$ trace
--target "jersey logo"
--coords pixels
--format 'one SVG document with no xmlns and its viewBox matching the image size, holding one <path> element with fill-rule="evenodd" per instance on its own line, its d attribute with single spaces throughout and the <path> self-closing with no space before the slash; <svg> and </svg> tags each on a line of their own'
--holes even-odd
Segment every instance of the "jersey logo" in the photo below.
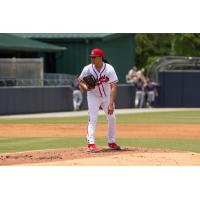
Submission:
<svg viewBox="0 0 200 200">
<path fill-rule="evenodd" d="M 102 85 L 100 84 L 105 83 L 109 81 L 109 78 L 108 77 L 104 75 L 105 76 L 101 76 L 98 80 L 97 85 Z"/>
</svg>

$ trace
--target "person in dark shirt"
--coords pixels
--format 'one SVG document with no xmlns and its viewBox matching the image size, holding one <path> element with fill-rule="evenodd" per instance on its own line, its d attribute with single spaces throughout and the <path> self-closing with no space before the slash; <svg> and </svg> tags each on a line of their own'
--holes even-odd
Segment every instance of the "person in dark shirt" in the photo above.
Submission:
<svg viewBox="0 0 200 200">
<path fill-rule="evenodd" d="M 75 111 L 80 110 L 80 106 L 82 102 L 83 98 L 82 92 L 80 91 L 79 87 L 79 83 L 78 76 L 76 76 L 72 84 L 73 90 L 73 103 L 74 109 Z"/>
<path fill-rule="evenodd" d="M 144 103 L 144 94 L 145 96 L 144 87 L 144 83 L 141 78 L 139 78 L 135 85 L 136 90 L 135 101 L 135 108 L 142 108 Z"/>
<path fill-rule="evenodd" d="M 149 78 L 146 79 L 147 81 L 145 85 L 145 89 L 147 96 L 146 107 L 150 108 L 154 106 L 155 101 L 155 97 L 158 96 L 157 87 L 156 89 L 157 85 L 154 81 L 153 83 Z"/>
</svg>

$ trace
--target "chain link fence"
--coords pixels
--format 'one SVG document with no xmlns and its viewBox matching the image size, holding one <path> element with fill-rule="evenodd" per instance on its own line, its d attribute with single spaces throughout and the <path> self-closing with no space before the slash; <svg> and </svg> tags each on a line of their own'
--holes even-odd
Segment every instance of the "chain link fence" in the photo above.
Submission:
<svg viewBox="0 0 200 200">
<path fill-rule="evenodd" d="M 17 58 L 14 58 L 10 59 L 0 59 L 0 86 L 43 86 L 43 58 L 33 58 L 27 59 Z"/>
<path fill-rule="evenodd" d="M 13 58 L 9 59 L 0 59 L 0 87 L 14 86 L 18 86 L 22 87 L 27 86 L 61 86 L 72 85 L 75 75 L 67 74 L 66 74 L 44 73 L 43 58 L 32 58 L 28 59 L 16 58 Z"/>
</svg>

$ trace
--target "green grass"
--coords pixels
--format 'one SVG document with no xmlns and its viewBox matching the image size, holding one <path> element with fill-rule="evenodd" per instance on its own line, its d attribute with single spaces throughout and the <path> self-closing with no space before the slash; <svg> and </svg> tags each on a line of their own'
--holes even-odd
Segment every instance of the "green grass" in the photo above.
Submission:
<svg viewBox="0 0 200 200">
<path fill-rule="evenodd" d="M 127 139 L 119 139 L 119 144 L 125 145 L 128 146 L 140 147 L 155 148 L 171 149 L 184 151 L 188 151 L 200 153 L 200 139 L 165 139 L 155 138 L 141 139 L 137 139 L 139 138 L 133 139 L 134 138 L 129 139 L 125 138 Z"/>
<path fill-rule="evenodd" d="M 39 137 L 29 138 L 11 138 L 0 137 L 0 153 L 11 152 L 15 152 L 32 150 L 47 149 L 63 148 L 72 147 L 84 147 L 86 144 L 86 139 L 84 138 L 49 137 L 43 138 Z M 200 111 L 178 111 L 176 112 L 160 112 L 127 114 L 123 114 L 117 115 L 117 123 L 141 124 L 200 124 Z M 195 140 L 189 139 L 132 139 L 128 138 L 126 139 L 118 139 L 119 144 L 123 146 L 143 147 L 156 148 L 166 148 L 187 151 L 200 152 L 200 139 Z M 59 124 L 76 123 L 77 125 L 82 123 L 86 124 L 88 120 L 88 116 L 83 116 L 79 117 L 73 117 L 51 118 L 35 118 L 13 119 L 0 119 L 0 124 Z M 104 146 L 106 145 L 106 138 L 96 138 L 97 145 Z M 98 123 L 106 123 L 106 116 L 99 116 Z"/>
<path fill-rule="evenodd" d="M 60 148 L 77 147 L 85 147 L 86 145 L 86 140 L 84 137 L 80 138 L 72 138 L 60 137 L 54 138 L 56 137 L 40 138 L 37 137 L 33 138 L 2 138 L 4 137 L 0 138 L 0 153 L 13 152 L 29 151 L 33 150 L 52 149 Z M 165 148 L 186 151 L 196 152 L 200 153 L 200 139 L 196 140 L 186 139 L 156 139 L 158 138 L 150 139 L 141 139 L 125 138 L 121 138 L 116 141 L 122 146 L 142 147 L 153 148 Z M 100 146 L 106 146 L 106 142 L 107 144 L 106 138 L 97 138 L 96 140 L 96 144 Z"/>
<path fill-rule="evenodd" d="M 121 115 L 117 118 L 120 124 L 121 123 L 129 123 L 138 124 L 142 123 L 149 124 L 199 124 L 200 122 L 200 111 L 179 111 L 175 112 L 159 112 L 145 113 L 129 114 L 131 115 L 125 114 L 127 115 Z"/>
<path fill-rule="evenodd" d="M 124 123 L 139 124 L 143 123 L 148 124 L 200 124 L 200 112 L 199 110 L 197 111 L 187 111 L 165 112 L 157 112 L 143 113 L 123 114 L 119 114 L 115 117 L 117 117 L 117 123 Z M 87 123 L 88 119 L 88 116 L 80 116 L 78 117 L 72 117 L 50 118 L 35 118 L 13 119 L 0 119 L 0 124 L 35 124 L 41 123 L 42 124 L 62 124 L 73 123 L 78 124 L 83 123 Z M 106 117 L 104 116 L 99 116 L 98 121 L 100 123 L 106 123 Z"/>
<path fill-rule="evenodd" d="M 0 124 L 59 124 L 76 123 L 74 124 L 86 123 L 88 121 L 88 117 L 86 116 L 83 116 L 79 117 L 67 117 L 45 118 L 25 118 L 21 119 L 17 118 L 9 119 L 0 119 Z"/>
<path fill-rule="evenodd" d="M 1 153 L 10 152 L 16 152 L 33 150 L 50 149 L 61 148 L 74 147 L 78 147 L 83 146 L 84 142 L 85 141 L 86 143 L 86 139 L 84 140 L 83 138 L 71 138 L 53 137 L 49 137 L 43 138 L 39 137 L 27 138 L 8 138 L 0 137 L 0 151 Z"/>
</svg>

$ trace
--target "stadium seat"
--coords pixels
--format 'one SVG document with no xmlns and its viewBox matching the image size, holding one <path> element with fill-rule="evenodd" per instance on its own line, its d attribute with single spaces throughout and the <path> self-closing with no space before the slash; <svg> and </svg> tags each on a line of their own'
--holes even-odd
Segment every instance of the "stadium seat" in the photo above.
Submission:
<svg viewBox="0 0 200 200">
<path fill-rule="evenodd" d="M 0 87 L 6 86 L 6 84 L 4 80 L 0 80 Z"/>
</svg>

